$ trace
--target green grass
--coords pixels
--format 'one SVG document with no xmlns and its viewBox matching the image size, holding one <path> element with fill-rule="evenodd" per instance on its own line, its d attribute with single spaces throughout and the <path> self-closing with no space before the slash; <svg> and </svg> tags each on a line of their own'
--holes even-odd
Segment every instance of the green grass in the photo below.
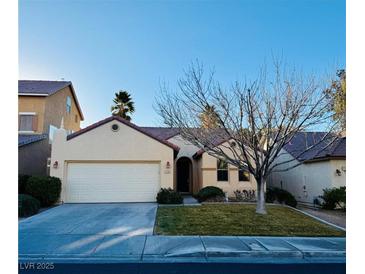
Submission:
<svg viewBox="0 0 365 274">
<path fill-rule="evenodd" d="M 216 204 L 212 205 L 169 207 L 159 207 L 157 213 L 155 233 L 159 235 L 239 235 L 272 236 L 345 236 L 344 232 L 333 228 L 301 213 L 287 207 L 270 205 L 267 206 L 268 215 L 259 215 L 255 213 L 255 205 L 245 205 L 239 204 L 219 205 Z"/>
</svg>

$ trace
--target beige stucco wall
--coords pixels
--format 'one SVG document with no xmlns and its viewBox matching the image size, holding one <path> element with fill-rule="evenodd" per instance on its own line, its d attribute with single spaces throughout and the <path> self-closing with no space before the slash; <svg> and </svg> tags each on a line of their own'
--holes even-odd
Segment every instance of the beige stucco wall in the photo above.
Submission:
<svg viewBox="0 0 365 274">
<path fill-rule="evenodd" d="M 269 182 L 269 186 L 281 187 L 292 193 L 299 202 L 312 204 L 314 199 L 323 194 L 323 189 L 335 187 L 346 186 L 346 172 L 342 170 L 346 168 L 346 160 L 329 160 L 318 162 L 306 163 L 284 172 L 274 172 L 270 177 Z M 291 155 L 282 151 L 280 162 L 284 160 L 293 160 L 292 162 L 282 166 L 283 169 L 288 168 L 298 163 Z M 336 175 L 336 169 L 341 170 L 341 175 L 341 176 Z"/>
<path fill-rule="evenodd" d="M 35 133 L 39 134 L 45 132 L 44 129 L 44 120 L 46 97 L 24 96 L 18 96 L 18 112 L 35 112 L 37 117 L 37 129 Z"/>
<path fill-rule="evenodd" d="M 228 175 L 228 181 L 226 182 L 221 181 L 217 181 L 217 158 L 212 156 L 205 152 L 200 159 L 200 177 L 199 175 L 201 181 L 202 187 L 211 186 L 216 186 L 223 189 L 223 191 L 227 193 L 229 197 L 233 197 L 235 190 L 256 190 L 257 187 L 255 178 L 250 174 L 250 181 L 238 181 L 238 169 L 232 165 L 228 165 L 229 170 Z M 227 149 L 223 148 L 227 154 L 231 154 Z"/>
<path fill-rule="evenodd" d="M 44 128 L 48 131 L 49 125 L 53 125 L 59 128 L 61 124 L 61 120 L 63 116 L 64 122 L 64 128 L 68 130 L 77 131 L 80 129 L 80 123 L 81 115 L 76 105 L 76 103 L 69 86 L 62 89 L 50 96 L 46 97 L 45 113 L 44 122 Z M 68 95 L 71 99 L 71 112 L 67 114 L 66 107 L 66 99 Z M 75 121 L 75 117 L 77 114 L 77 121 Z"/>
<path fill-rule="evenodd" d="M 67 177 L 67 164 L 70 162 L 85 162 L 89 161 L 98 162 L 153 162 L 160 163 L 160 187 L 173 187 L 173 176 L 174 170 L 173 166 L 166 168 L 166 162 L 174 163 L 174 155 L 173 149 L 141 133 L 136 130 L 117 121 L 114 120 L 67 141 L 65 131 L 57 129 L 52 146 L 51 165 L 51 176 L 59 177 L 62 181 L 62 187 L 61 200 L 64 202 L 67 185 L 66 179 Z M 116 133 L 111 130 L 111 125 L 115 123 L 119 124 L 120 128 Z M 59 164 L 58 168 L 53 168 L 53 165 L 56 160 Z"/>
</svg>

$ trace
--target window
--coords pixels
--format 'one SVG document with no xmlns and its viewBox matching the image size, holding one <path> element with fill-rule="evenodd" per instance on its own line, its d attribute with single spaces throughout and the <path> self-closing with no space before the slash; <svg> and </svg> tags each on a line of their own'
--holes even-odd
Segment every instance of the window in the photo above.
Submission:
<svg viewBox="0 0 365 274">
<path fill-rule="evenodd" d="M 218 160 L 217 163 L 217 180 L 220 181 L 228 181 L 228 163 L 222 160 Z"/>
<path fill-rule="evenodd" d="M 248 171 L 244 169 L 240 169 L 238 172 L 239 181 L 249 181 L 250 179 L 250 175 Z"/>
<path fill-rule="evenodd" d="M 69 96 L 67 96 L 66 101 L 66 112 L 69 113 L 71 112 L 71 97 Z"/>
<path fill-rule="evenodd" d="M 36 131 L 36 119 L 35 114 L 31 113 L 27 114 L 24 113 L 19 115 L 19 131 L 29 132 L 33 132 Z"/>
<path fill-rule="evenodd" d="M 76 124 L 78 121 L 78 117 L 79 116 L 75 115 L 75 120 Z"/>
</svg>

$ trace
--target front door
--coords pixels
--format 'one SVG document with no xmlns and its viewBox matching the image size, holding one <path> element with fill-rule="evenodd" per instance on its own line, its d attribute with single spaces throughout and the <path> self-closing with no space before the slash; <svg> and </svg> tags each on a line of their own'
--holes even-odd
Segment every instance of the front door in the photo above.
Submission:
<svg viewBox="0 0 365 274">
<path fill-rule="evenodd" d="M 191 160 L 188 158 L 184 157 L 177 160 L 177 191 L 180 192 L 192 192 L 190 191 L 191 177 Z"/>
</svg>

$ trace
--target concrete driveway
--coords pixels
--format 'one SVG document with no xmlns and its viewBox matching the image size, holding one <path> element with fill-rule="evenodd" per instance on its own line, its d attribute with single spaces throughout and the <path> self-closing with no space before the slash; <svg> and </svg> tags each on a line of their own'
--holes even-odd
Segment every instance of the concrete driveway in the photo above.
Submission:
<svg viewBox="0 0 365 274">
<path fill-rule="evenodd" d="M 113 252 L 114 248 L 121 248 L 120 244 L 124 245 L 129 244 L 128 239 L 134 238 L 138 241 L 133 244 L 136 247 L 144 244 L 145 236 L 153 234 L 157 205 L 153 203 L 123 203 L 119 204 L 65 204 L 48 210 L 19 222 L 19 255 L 36 256 L 55 253 L 67 255 L 78 254 L 86 255 L 95 251 L 95 248 L 101 246 L 103 251 Z M 133 250 L 133 247 L 127 250 Z"/>
<path fill-rule="evenodd" d="M 157 205 L 153 203 L 119 203 L 114 204 L 66 204 L 50 209 L 32 217 L 20 221 L 19 226 L 19 233 L 28 235 L 33 234 L 49 234 L 53 235 L 57 234 L 80 235 L 98 234 L 107 235 L 123 235 L 127 236 L 146 235 L 152 235 L 157 209 Z"/>
</svg>

